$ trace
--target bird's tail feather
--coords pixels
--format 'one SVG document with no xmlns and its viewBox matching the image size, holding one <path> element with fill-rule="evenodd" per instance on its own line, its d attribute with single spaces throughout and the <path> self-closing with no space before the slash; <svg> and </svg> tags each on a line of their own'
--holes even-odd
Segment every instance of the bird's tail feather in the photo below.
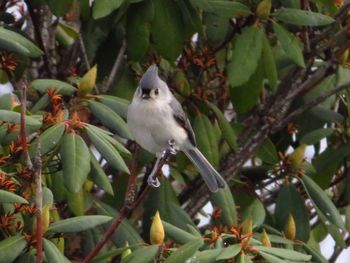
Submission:
<svg viewBox="0 0 350 263">
<path fill-rule="evenodd" d="M 225 186 L 225 181 L 221 176 L 213 167 L 199 150 L 199 149 L 195 147 L 184 151 L 185 153 L 192 162 L 197 168 L 202 176 L 208 187 L 211 192 L 216 192 L 220 188 L 224 188 Z"/>
</svg>

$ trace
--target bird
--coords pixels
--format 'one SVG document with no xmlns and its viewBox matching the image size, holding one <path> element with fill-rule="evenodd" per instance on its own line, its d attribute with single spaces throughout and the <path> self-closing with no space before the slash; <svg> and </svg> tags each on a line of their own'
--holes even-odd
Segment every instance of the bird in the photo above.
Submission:
<svg viewBox="0 0 350 263">
<path fill-rule="evenodd" d="M 146 71 L 141 78 L 132 100 L 128 107 L 127 118 L 127 122 L 131 133 L 135 141 L 143 148 L 149 152 L 156 155 L 157 159 L 152 172 L 148 179 L 149 184 L 156 187 L 159 186 L 158 179 L 154 176 L 157 166 L 167 150 L 170 150 L 174 154 L 181 150 L 198 169 L 203 179 L 211 192 L 216 192 L 221 188 L 225 187 L 225 181 L 200 151 L 197 146 L 195 135 L 188 118 L 179 102 L 172 93 L 166 83 L 159 77 L 157 65 L 153 64 Z M 157 182 L 151 181 L 155 179 Z"/>
</svg>

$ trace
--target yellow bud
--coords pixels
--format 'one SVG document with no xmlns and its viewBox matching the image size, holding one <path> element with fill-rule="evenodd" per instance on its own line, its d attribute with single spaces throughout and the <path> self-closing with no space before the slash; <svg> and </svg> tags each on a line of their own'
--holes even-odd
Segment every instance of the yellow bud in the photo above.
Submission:
<svg viewBox="0 0 350 263">
<path fill-rule="evenodd" d="M 269 17 L 271 9 L 272 3 L 272 1 L 270 0 L 262 0 L 258 5 L 256 11 L 257 16 L 261 19 L 267 19 Z"/>
<path fill-rule="evenodd" d="M 295 238 L 296 231 L 296 227 L 294 219 L 292 215 L 293 214 L 289 214 L 288 219 L 286 225 L 285 225 L 283 230 L 284 234 L 287 239 L 294 240 Z"/>
<path fill-rule="evenodd" d="M 290 154 L 287 159 L 293 168 L 300 168 L 304 161 L 306 146 L 307 146 L 306 144 L 302 144 L 296 148 L 293 153 Z"/>
<path fill-rule="evenodd" d="M 342 65 L 345 65 L 348 60 L 349 56 L 349 49 L 346 49 L 340 57 L 339 59 L 339 63 Z"/>
<path fill-rule="evenodd" d="M 48 205 L 44 205 L 42 209 L 42 213 L 41 211 L 42 216 L 42 220 L 43 226 L 42 225 L 43 231 L 44 232 L 46 232 L 47 228 L 48 229 L 50 222 L 50 209 Z"/>
<path fill-rule="evenodd" d="M 96 83 L 97 67 L 97 65 L 96 65 L 90 69 L 82 78 L 79 84 L 78 91 L 78 95 L 81 96 L 91 93 Z"/>
<path fill-rule="evenodd" d="M 252 219 L 250 217 L 246 219 L 242 222 L 241 227 L 242 225 L 242 234 L 247 234 L 252 233 L 253 227 Z"/>
<path fill-rule="evenodd" d="M 65 247 L 65 241 L 63 237 L 59 237 L 57 238 L 53 238 L 49 240 L 52 241 L 61 253 L 64 253 Z"/>
<path fill-rule="evenodd" d="M 42 224 L 41 224 L 43 232 L 44 232 L 48 229 L 50 222 L 50 209 L 48 205 L 44 205 L 41 211 L 41 214 Z M 36 215 L 33 221 L 32 230 L 34 232 L 36 232 L 37 228 L 37 219 Z"/>
<path fill-rule="evenodd" d="M 151 225 L 150 234 L 150 238 L 151 244 L 154 244 L 159 245 L 163 244 L 164 238 L 165 236 L 164 229 L 159 213 L 159 211 L 157 211 L 154 217 Z"/>
<path fill-rule="evenodd" d="M 129 247 L 127 249 L 122 252 L 121 256 L 121 260 L 122 260 L 132 253 L 131 248 L 130 250 L 129 245 L 127 241 L 125 247 Z"/>
<path fill-rule="evenodd" d="M 90 192 L 92 189 L 94 185 L 94 182 L 90 180 L 87 179 L 84 183 L 83 186 L 84 190 L 88 192 Z"/>
<path fill-rule="evenodd" d="M 267 233 L 264 228 L 260 239 L 260 240 L 265 247 L 272 247 L 271 242 Z"/>
</svg>

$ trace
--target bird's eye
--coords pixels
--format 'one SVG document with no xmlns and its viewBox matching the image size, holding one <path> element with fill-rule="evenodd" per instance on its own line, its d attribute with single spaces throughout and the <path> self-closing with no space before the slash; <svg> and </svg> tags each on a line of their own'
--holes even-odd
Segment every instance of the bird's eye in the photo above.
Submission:
<svg viewBox="0 0 350 263">
<path fill-rule="evenodd" d="M 159 93 L 159 89 L 155 89 L 154 93 L 155 91 L 155 95 L 158 95 Z"/>
</svg>

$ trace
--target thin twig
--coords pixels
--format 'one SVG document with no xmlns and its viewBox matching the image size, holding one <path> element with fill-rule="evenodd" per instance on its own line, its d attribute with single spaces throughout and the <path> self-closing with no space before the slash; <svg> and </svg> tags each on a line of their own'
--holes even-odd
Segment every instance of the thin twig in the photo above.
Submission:
<svg viewBox="0 0 350 263">
<path fill-rule="evenodd" d="M 342 84 L 324 93 L 312 101 L 301 106 L 299 108 L 292 112 L 287 116 L 286 116 L 280 124 L 273 129 L 277 130 L 283 127 L 289 122 L 306 111 L 318 105 L 331 96 L 345 89 L 350 88 L 350 81 L 346 83 Z"/>
<path fill-rule="evenodd" d="M 115 79 L 117 73 L 120 67 L 123 60 L 124 52 L 125 54 L 127 43 L 126 45 L 126 40 L 123 40 L 122 46 L 121 47 L 119 51 L 113 66 L 109 76 L 106 82 L 106 84 L 104 90 L 105 91 L 109 90 Z"/>
<path fill-rule="evenodd" d="M 27 98 L 27 89 L 26 84 L 22 82 L 21 85 L 22 87 L 20 88 L 21 92 L 21 112 L 20 125 L 20 141 L 25 159 L 27 167 L 31 170 L 33 165 L 32 164 L 29 154 L 27 142 L 26 126 L 25 121 L 26 110 Z"/>
<path fill-rule="evenodd" d="M 42 163 L 40 151 L 41 148 L 40 141 L 38 141 L 38 146 L 36 154 L 34 161 L 34 166 L 33 166 L 36 185 L 36 195 L 35 199 L 36 211 L 36 229 L 37 251 L 37 263 L 42 263 L 43 261 L 43 226 L 42 213 L 43 199 L 41 174 L 42 168 Z"/>
<path fill-rule="evenodd" d="M 85 46 L 81 32 L 79 32 L 78 39 L 81 50 L 81 51 L 85 65 L 87 70 L 90 70 L 91 66 L 88 58 Z"/>
<path fill-rule="evenodd" d="M 42 197 L 41 174 L 41 170 L 42 166 L 40 152 L 40 142 L 39 142 L 35 158 L 34 167 L 30 157 L 28 149 L 25 123 L 25 119 L 27 99 L 27 87 L 25 83 L 20 83 L 22 84 L 21 91 L 21 101 L 20 138 L 22 148 L 25 158 L 28 169 L 33 171 L 35 179 L 36 185 L 36 195 L 35 199 L 36 211 L 36 229 L 37 251 L 37 263 L 43 263 L 43 243 L 42 236 L 43 238 L 42 217 Z"/>
<path fill-rule="evenodd" d="M 35 39 L 39 46 L 41 50 L 42 49 L 44 53 L 43 60 L 45 66 L 45 70 L 48 75 L 48 77 L 52 77 L 52 73 L 49 60 L 47 54 L 48 53 L 44 44 L 44 43 L 40 30 L 41 27 L 39 21 L 39 17 L 37 13 L 41 9 L 35 9 L 33 6 L 32 1 L 26 0 L 25 1 L 25 2 L 27 6 L 31 21 L 32 21 Z"/>
</svg>

